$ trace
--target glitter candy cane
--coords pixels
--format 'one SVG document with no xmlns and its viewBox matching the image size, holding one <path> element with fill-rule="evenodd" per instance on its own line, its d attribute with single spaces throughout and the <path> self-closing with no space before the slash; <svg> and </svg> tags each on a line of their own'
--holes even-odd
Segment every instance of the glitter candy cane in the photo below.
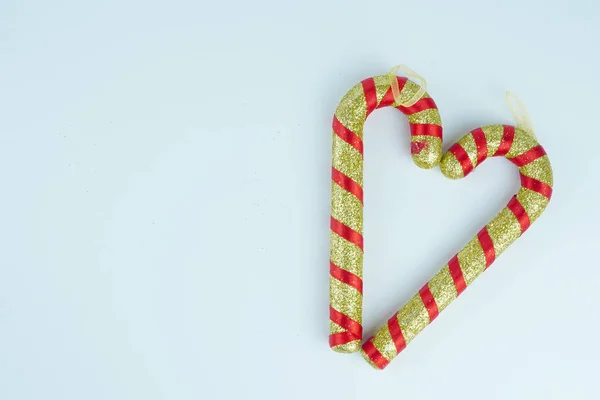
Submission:
<svg viewBox="0 0 600 400">
<path fill-rule="evenodd" d="M 476 129 L 466 135 L 445 153 L 441 162 L 441 169 L 444 175 L 453 179 L 458 179 L 466 176 L 487 158 L 493 156 L 503 156 L 519 168 L 521 183 L 521 188 L 502 211 L 489 223 L 455 256 L 398 312 L 371 338 L 363 344 L 362 355 L 374 368 L 383 369 L 419 333 L 484 271 L 488 268 L 505 249 L 525 232 L 534 221 L 542 214 L 552 195 L 553 176 L 551 166 L 547 155 L 532 134 L 511 126 L 493 125 Z"/>
<path fill-rule="evenodd" d="M 360 350 L 362 339 L 362 286 L 363 264 L 363 129 L 366 118 L 376 109 L 389 106 L 397 108 L 407 116 L 410 124 L 412 157 L 414 162 L 421 168 L 432 168 L 439 163 L 442 153 L 442 130 L 440 116 L 435 103 L 422 87 L 404 77 L 398 77 L 394 74 L 366 79 L 351 89 L 341 101 L 336 111 L 333 121 L 332 184 L 332 200 L 330 244 L 330 347 L 337 352 L 350 353 Z M 392 85 L 395 79 L 398 85 Z"/>
</svg>

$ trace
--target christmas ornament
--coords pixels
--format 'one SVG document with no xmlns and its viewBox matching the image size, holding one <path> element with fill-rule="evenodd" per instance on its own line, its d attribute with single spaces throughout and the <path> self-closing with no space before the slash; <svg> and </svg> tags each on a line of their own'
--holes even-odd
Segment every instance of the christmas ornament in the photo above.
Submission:
<svg viewBox="0 0 600 400">
<path fill-rule="evenodd" d="M 372 337 L 365 342 L 362 349 L 363 357 L 375 368 L 382 369 L 405 348 L 408 343 L 429 324 L 483 272 L 487 269 L 508 246 L 521 236 L 542 213 L 548 204 L 552 195 L 553 177 L 550 162 L 543 148 L 537 141 L 531 132 L 505 125 L 493 125 L 475 129 L 467 134 L 444 154 L 440 165 L 443 174 L 452 179 L 458 179 L 466 176 L 490 156 L 503 156 L 517 166 L 520 174 L 521 188 L 500 213 L 493 219 L 426 284 Z"/>
<path fill-rule="evenodd" d="M 506 125 L 490 125 L 473 130 L 450 148 L 441 159 L 441 171 L 447 178 L 456 179 L 465 177 L 486 159 L 493 156 L 505 157 L 519 168 L 521 188 L 495 218 L 491 221 L 426 284 L 372 337 L 362 345 L 362 355 L 374 368 L 383 369 L 430 323 L 484 271 L 489 267 L 504 250 L 527 230 L 545 209 L 552 195 L 553 177 L 548 157 L 534 135 L 526 112 L 518 113 L 512 110 L 518 122 L 517 127 Z M 366 79 L 349 91 L 338 106 L 333 120 L 332 205 L 330 243 L 330 347 L 337 352 L 351 353 L 360 350 L 362 338 L 363 196 L 363 128 L 365 120 L 375 109 L 390 106 L 397 108 L 409 117 L 411 136 L 411 152 L 414 162 L 421 168 L 432 168 L 440 162 L 442 134 L 441 120 L 435 103 L 425 91 L 425 84 L 419 85 L 405 78 L 396 76 L 398 66 L 387 75 Z M 421 79 L 417 74 L 403 67 L 407 75 Z"/>
<path fill-rule="evenodd" d="M 441 120 L 435 102 L 425 91 L 423 87 L 403 77 L 396 76 L 398 67 L 385 76 L 378 76 L 366 79 L 351 89 L 340 102 L 333 120 L 332 187 L 330 250 L 330 333 L 329 342 L 332 349 L 339 352 L 350 353 L 360 350 L 362 339 L 362 290 L 363 256 L 363 129 L 366 118 L 376 109 L 390 106 L 398 109 L 407 116 L 410 124 L 412 158 L 419 167 L 432 168 L 439 163 L 442 152 L 442 133 Z M 413 76 L 419 76 L 405 67 L 404 71 Z"/>
</svg>

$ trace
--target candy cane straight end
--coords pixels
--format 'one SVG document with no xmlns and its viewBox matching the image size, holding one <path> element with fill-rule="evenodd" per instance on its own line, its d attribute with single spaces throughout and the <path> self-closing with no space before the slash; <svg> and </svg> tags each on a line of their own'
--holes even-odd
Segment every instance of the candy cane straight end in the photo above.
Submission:
<svg viewBox="0 0 600 400">
<path fill-rule="evenodd" d="M 362 347 L 361 351 L 361 355 L 370 366 L 377 370 L 382 370 L 388 365 L 390 361 L 382 354 L 378 350 L 373 343 L 374 336 L 366 341 Z"/>
<path fill-rule="evenodd" d="M 361 353 L 362 356 L 367 363 L 374 369 L 379 371 L 383 369 L 381 368 L 379 368 L 369 357 L 365 352 L 366 351 L 362 350 Z"/>
<path fill-rule="evenodd" d="M 340 353 L 346 353 L 344 354 L 354 353 L 360 350 L 361 346 L 361 340 L 359 339 L 345 344 L 337 345 L 332 345 L 330 339 L 330 346 L 333 351 Z"/>
</svg>

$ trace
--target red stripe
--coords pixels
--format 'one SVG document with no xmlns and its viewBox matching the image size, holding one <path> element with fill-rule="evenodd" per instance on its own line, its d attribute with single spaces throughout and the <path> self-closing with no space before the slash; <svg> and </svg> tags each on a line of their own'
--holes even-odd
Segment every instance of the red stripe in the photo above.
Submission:
<svg viewBox="0 0 600 400">
<path fill-rule="evenodd" d="M 395 100 L 392 89 L 390 87 L 378 105 L 377 108 L 381 108 L 386 107 L 392 105 L 395 101 Z M 399 88 L 399 92 L 401 93 L 407 81 L 407 77 L 397 77 L 398 86 Z"/>
<path fill-rule="evenodd" d="M 509 151 L 512 145 L 514 138 L 515 131 L 515 127 L 506 125 L 504 125 L 503 137 L 502 138 L 498 149 L 493 156 L 505 156 Z"/>
<path fill-rule="evenodd" d="M 330 219 L 330 226 L 332 231 L 337 234 L 341 237 L 354 244 L 363 250 L 363 237 L 360 233 L 345 225 L 339 221 L 332 217 Z"/>
<path fill-rule="evenodd" d="M 425 284 L 419 292 L 421 298 L 426 308 L 429 315 L 430 321 L 431 322 L 437 317 L 439 313 L 437 305 L 435 300 L 427 284 Z"/>
<path fill-rule="evenodd" d="M 518 221 L 521 227 L 521 235 L 528 229 L 531 224 L 530 219 L 526 211 L 522 205 L 514 195 L 508 204 L 507 207 L 514 215 Z"/>
<path fill-rule="evenodd" d="M 448 151 L 452 153 L 456 158 L 461 165 L 463 172 L 464 176 L 466 176 L 473 170 L 473 166 L 466 151 L 464 149 L 459 143 L 456 143 L 450 147 Z"/>
<path fill-rule="evenodd" d="M 372 338 L 363 344 L 362 348 L 365 353 L 369 358 L 379 369 L 383 369 L 389 364 L 389 360 L 386 359 L 377 349 L 372 342 Z"/>
<path fill-rule="evenodd" d="M 360 202 L 363 203 L 363 188 L 357 183 L 349 177 L 338 170 L 332 166 L 332 180 L 336 183 L 343 189 L 347 191 L 357 197 Z"/>
<path fill-rule="evenodd" d="M 346 344 L 357 340 L 361 340 L 361 338 L 358 338 L 349 332 L 345 331 L 347 332 L 342 332 L 334 334 L 329 335 L 329 343 L 330 347 L 333 347 Z"/>
<path fill-rule="evenodd" d="M 486 261 L 486 268 L 488 268 L 494 261 L 496 257 L 493 242 L 485 226 L 478 234 L 478 238 L 484 252 Z"/>
<path fill-rule="evenodd" d="M 409 107 L 399 106 L 397 108 L 406 115 L 414 114 L 425 110 L 432 109 L 437 109 L 436 104 L 432 98 L 421 98 L 413 105 Z"/>
<path fill-rule="evenodd" d="M 336 310 L 330 306 L 330 319 L 335 323 L 352 334 L 358 339 L 362 339 L 362 328 L 361 324 L 360 324 L 344 314 Z"/>
<path fill-rule="evenodd" d="M 457 292 L 457 296 L 461 294 L 465 290 L 467 286 L 463 276 L 462 270 L 457 255 L 456 255 L 448 262 L 449 271 L 454 283 Z"/>
<path fill-rule="evenodd" d="M 417 141 L 415 142 L 411 142 L 411 146 L 410 150 L 411 154 L 419 154 L 429 146 L 429 143 L 425 141 Z"/>
<path fill-rule="evenodd" d="M 398 321 L 397 314 L 393 315 L 388 321 L 388 328 L 397 351 L 399 354 L 406 346 L 406 342 Z"/>
<path fill-rule="evenodd" d="M 330 272 L 331 276 L 343 283 L 344 283 L 354 288 L 362 294 L 363 292 L 363 283 L 362 279 L 358 276 L 354 274 L 339 267 L 330 261 Z"/>
<path fill-rule="evenodd" d="M 366 118 L 377 108 L 377 96 L 374 79 L 373 78 L 369 78 L 362 81 L 362 85 L 366 101 L 367 110 L 366 111 Z"/>
<path fill-rule="evenodd" d="M 522 187 L 523 187 L 541 194 L 550 200 L 552 195 L 553 190 L 552 187 L 547 184 L 533 178 L 527 176 L 521 173 L 521 183 Z"/>
<path fill-rule="evenodd" d="M 391 106 L 397 100 L 395 99 L 394 98 L 394 93 L 392 90 L 391 85 L 390 87 L 381 100 L 377 106 L 377 108 L 381 108 Z M 399 77 L 396 77 L 398 81 L 398 90 L 401 94 L 402 90 L 408 79 L 403 77 L 397 76 Z"/>
<path fill-rule="evenodd" d="M 363 142 L 361 138 L 353 132 L 342 125 L 342 124 L 334 114 L 333 126 L 332 124 L 333 130 L 341 139 L 345 141 L 353 147 L 363 156 Z"/>
<path fill-rule="evenodd" d="M 471 132 L 477 148 L 477 165 L 481 164 L 488 156 L 487 144 L 487 140 L 485 134 L 481 128 L 477 128 Z"/>
<path fill-rule="evenodd" d="M 380 103 L 378 104 L 377 108 L 381 108 L 389 106 L 393 104 L 395 100 L 393 94 L 391 87 L 385 94 Z"/>
<path fill-rule="evenodd" d="M 411 136 L 428 136 L 437 137 L 442 139 L 442 127 L 438 125 L 434 124 L 423 124 L 411 123 L 410 126 Z"/>
<path fill-rule="evenodd" d="M 513 158 L 508 158 L 511 162 L 519 167 L 522 167 L 528 164 L 541 157 L 546 155 L 545 151 L 541 145 L 537 145 L 539 146 L 534 147 L 521 155 Z"/>
</svg>

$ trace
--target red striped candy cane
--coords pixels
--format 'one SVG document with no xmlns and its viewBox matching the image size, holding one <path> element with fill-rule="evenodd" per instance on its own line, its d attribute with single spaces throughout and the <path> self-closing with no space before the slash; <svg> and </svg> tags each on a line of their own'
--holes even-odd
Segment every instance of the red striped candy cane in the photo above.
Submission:
<svg viewBox="0 0 600 400">
<path fill-rule="evenodd" d="M 436 275 L 397 313 L 371 338 L 363 346 L 362 355 L 374 368 L 383 369 L 419 333 L 484 271 L 488 268 L 505 249 L 525 232 L 534 221 L 542 214 L 552 195 L 553 176 L 550 162 L 544 150 L 531 134 L 511 126 L 493 125 L 475 129 L 466 135 L 445 153 L 441 162 L 441 169 L 445 176 L 456 179 L 466 176 L 487 158 L 493 156 L 503 156 L 519 168 L 521 183 L 521 188 L 502 211 L 489 223 Z"/>
<path fill-rule="evenodd" d="M 336 111 L 333 121 L 332 184 L 332 199 L 330 249 L 330 347 L 336 351 L 348 353 L 360 350 L 362 339 L 362 287 L 363 253 L 363 127 L 366 119 L 375 109 L 390 106 L 397 108 L 409 117 L 411 137 L 411 151 L 414 162 L 421 168 L 432 168 L 439 163 L 441 156 L 442 132 L 441 119 L 434 101 L 427 93 L 418 96 L 421 87 L 406 78 L 389 75 L 366 79 L 351 89 L 342 99 Z M 390 85 L 393 79 L 397 79 L 399 92 L 396 98 Z M 414 104 L 406 106 L 409 99 Z"/>
</svg>

